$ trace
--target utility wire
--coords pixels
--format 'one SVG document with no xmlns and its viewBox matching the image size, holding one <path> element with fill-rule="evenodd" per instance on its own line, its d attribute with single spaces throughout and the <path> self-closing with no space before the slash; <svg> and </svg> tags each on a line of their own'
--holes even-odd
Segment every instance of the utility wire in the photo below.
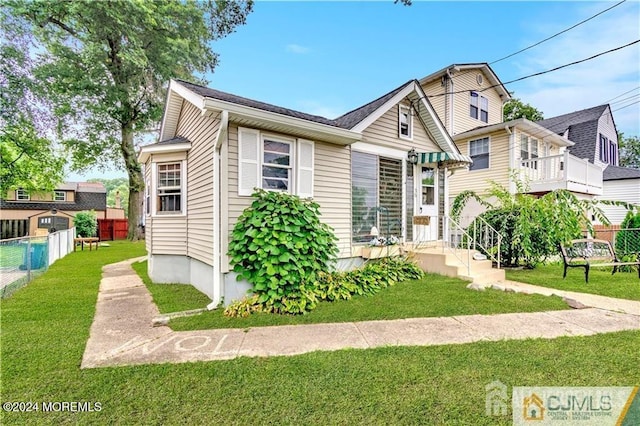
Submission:
<svg viewBox="0 0 640 426">
<path fill-rule="evenodd" d="M 521 81 L 526 79 L 556 71 L 564 68 L 582 63 L 596 58 L 625 48 L 631 46 L 640 42 L 640 38 L 625 45 L 614 48 L 594 55 L 590 57 L 569 63 L 547 70 L 532 74 L 502 83 L 503 84 L 495 84 L 487 87 L 481 90 L 464 90 L 449 92 L 427 96 L 429 98 L 439 97 L 451 94 L 463 93 L 472 91 L 479 92 L 483 92 L 489 89 Z"/>
<path fill-rule="evenodd" d="M 636 104 L 640 103 L 640 100 L 639 100 L 625 106 L 620 107 L 612 111 L 613 112 L 618 111 L 620 110 Z"/>
<path fill-rule="evenodd" d="M 615 97 L 608 100 L 606 103 L 609 103 L 614 100 L 620 97 L 636 90 L 640 89 L 640 86 L 638 86 L 634 88 Z"/>
<path fill-rule="evenodd" d="M 570 27 L 547 38 L 536 43 L 504 57 L 489 63 L 490 65 L 504 60 L 523 52 L 539 45 L 560 35 L 587 22 L 608 11 L 620 5 L 627 0 L 623 0 L 618 3 L 594 15 L 589 18 L 582 21 Z"/>
</svg>

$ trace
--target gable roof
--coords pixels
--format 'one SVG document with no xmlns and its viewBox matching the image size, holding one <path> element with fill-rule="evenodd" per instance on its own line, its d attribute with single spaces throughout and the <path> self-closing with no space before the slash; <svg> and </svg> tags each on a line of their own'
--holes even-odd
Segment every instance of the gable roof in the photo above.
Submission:
<svg viewBox="0 0 640 426">
<path fill-rule="evenodd" d="M 488 63 L 484 62 L 480 63 L 452 64 L 420 79 L 419 84 L 425 84 L 441 77 L 451 71 L 461 71 L 473 69 L 480 69 L 486 74 L 491 85 L 503 98 L 503 102 L 511 98 L 511 95 L 500 80 L 497 75 L 492 69 Z M 453 78 L 455 78 L 454 74 Z"/>
<path fill-rule="evenodd" d="M 598 121 L 610 106 L 606 104 L 585 109 L 539 121 L 536 123 L 560 135 L 564 135 L 576 144 L 570 150 L 571 154 L 579 158 L 586 158 L 593 163 L 596 153 L 598 140 L 597 136 L 598 130 Z"/>
<path fill-rule="evenodd" d="M 174 141 L 178 115 L 184 99 L 202 110 L 204 115 L 207 111 L 227 111 L 234 116 L 239 125 L 250 126 L 258 122 L 270 130 L 301 135 L 308 138 L 324 137 L 326 141 L 342 144 L 348 144 L 361 140 L 363 130 L 395 104 L 407 97 L 416 108 L 419 117 L 431 137 L 443 151 L 459 154 L 458 150 L 433 109 L 417 80 L 411 80 L 374 100 L 334 119 L 314 115 L 239 96 L 180 80 L 171 80 L 160 135 L 161 144 L 181 143 Z"/>
<path fill-rule="evenodd" d="M 608 165 L 603 174 L 603 180 L 606 181 L 617 180 L 636 179 L 640 179 L 640 169 L 638 169 Z"/>
</svg>

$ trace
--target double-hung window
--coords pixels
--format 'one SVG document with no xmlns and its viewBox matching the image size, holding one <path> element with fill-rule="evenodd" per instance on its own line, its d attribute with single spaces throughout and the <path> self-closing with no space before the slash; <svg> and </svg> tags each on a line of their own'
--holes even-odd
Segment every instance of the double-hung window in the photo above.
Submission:
<svg viewBox="0 0 640 426">
<path fill-rule="evenodd" d="M 469 144 L 469 154 L 474 163 L 470 166 L 470 170 L 476 170 L 485 169 L 489 168 L 489 137 L 484 138 L 470 141 Z"/>
<path fill-rule="evenodd" d="M 292 193 L 303 198 L 313 197 L 314 161 L 314 142 L 306 140 L 264 133 L 256 129 L 238 128 L 238 196 L 250 196 L 256 188 Z"/>
<path fill-rule="evenodd" d="M 476 92 L 472 91 L 470 94 L 470 117 L 488 123 L 488 99 L 485 97 L 480 95 Z"/>
<path fill-rule="evenodd" d="M 66 201 L 66 192 L 64 191 L 54 191 L 54 201 Z"/>
<path fill-rule="evenodd" d="M 412 139 L 412 119 L 409 107 L 403 105 L 399 105 L 399 137 L 406 139 Z"/>
<path fill-rule="evenodd" d="M 609 157 L 609 164 L 613 165 L 617 165 L 617 144 L 614 143 L 610 141 L 610 145 L 609 146 L 610 150 Z"/>
<path fill-rule="evenodd" d="M 604 135 L 600 134 L 599 136 L 600 160 L 604 162 L 608 162 L 609 160 L 608 155 L 609 153 L 608 140 Z"/>
<path fill-rule="evenodd" d="M 182 211 L 182 204 L 181 200 L 182 196 L 182 170 L 180 162 L 172 163 L 158 164 L 157 175 L 157 180 L 158 212 L 171 213 L 178 213 Z"/>
<path fill-rule="evenodd" d="M 16 189 L 16 200 L 21 201 L 28 201 L 30 200 L 30 196 L 28 192 L 22 189 L 18 189 L 17 191 Z"/>
<path fill-rule="evenodd" d="M 290 141 L 280 140 L 272 137 L 264 136 L 262 139 L 263 152 L 262 161 L 262 189 L 290 192 L 292 181 L 292 159 L 293 143 Z"/>
</svg>

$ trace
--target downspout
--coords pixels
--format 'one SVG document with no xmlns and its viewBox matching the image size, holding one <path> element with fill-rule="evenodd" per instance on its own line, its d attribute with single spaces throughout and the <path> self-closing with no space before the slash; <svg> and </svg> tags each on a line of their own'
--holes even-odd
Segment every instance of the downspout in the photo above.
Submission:
<svg viewBox="0 0 640 426">
<path fill-rule="evenodd" d="M 221 225 L 220 221 L 221 211 L 220 207 L 221 203 L 221 181 L 220 150 L 222 145 L 227 138 L 229 114 L 227 110 L 223 110 L 221 114 L 221 119 L 220 128 L 214 143 L 213 158 L 213 241 L 213 300 L 207 307 L 208 310 L 212 310 L 218 307 L 223 299 L 223 280 L 221 270 L 221 254 L 222 250 Z"/>
<path fill-rule="evenodd" d="M 509 136 L 509 142 L 508 146 L 509 152 L 509 178 L 508 176 L 509 182 L 509 190 L 511 194 L 516 194 L 516 184 L 511 177 L 512 172 L 520 168 L 516 168 L 515 157 L 515 132 L 512 132 L 509 126 L 505 125 L 505 130 Z"/>
</svg>

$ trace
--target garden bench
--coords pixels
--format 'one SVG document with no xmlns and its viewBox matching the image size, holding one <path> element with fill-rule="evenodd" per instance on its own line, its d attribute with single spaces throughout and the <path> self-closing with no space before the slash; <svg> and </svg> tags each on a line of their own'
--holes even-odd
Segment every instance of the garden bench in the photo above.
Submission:
<svg viewBox="0 0 640 426">
<path fill-rule="evenodd" d="M 624 266 L 636 266 L 638 269 L 638 275 L 640 279 L 640 259 L 629 262 L 621 262 L 617 257 L 609 241 L 594 239 L 576 239 L 571 241 L 569 246 L 560 245 L 560 249 L 564 265 L 563 279 L 566 278 L 567 268 L 579 267 L 585 269 L 585 282 L 588 283 L 588 278 L 590 267 L 613 267 L 612 275 L 616 273 L 619 267 Z"/>
</svg>

